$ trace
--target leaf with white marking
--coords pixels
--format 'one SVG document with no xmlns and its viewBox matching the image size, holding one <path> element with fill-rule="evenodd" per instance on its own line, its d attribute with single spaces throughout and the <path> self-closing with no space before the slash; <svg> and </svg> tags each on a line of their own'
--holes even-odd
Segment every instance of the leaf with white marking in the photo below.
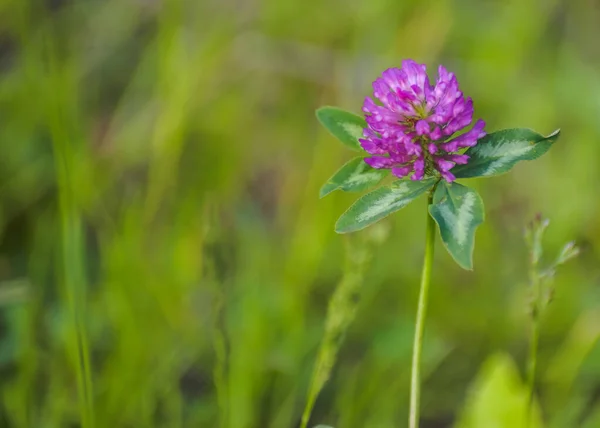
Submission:
<svg viewBox="0 0 600 428">
<path fill-rule="evenodd" d="M 482 200 L 475 190 L 457 183 L 449 183 L 442 181 L 437 187 L 433 198 L 433 202 L 429 207 L 429 212 L 438 225 L 442 240 L 449 253 L 460 266 L 468 270 L 472 270 L 472 257 L 474 245 L 475 229 L 484 221 L 484 209 Z"/>
<path fill-rule="evenodd" d="M 529 129 L 519 128 L 517 129 L 507 129 L 489 134 L 479 140 L 476 146 L 470 148 L 464 153 L 470 156 L 468 164 L 455 166 L 451 172 L 458 178 L 484 177 L 497 175 L 507 172 L 519 161 L 536 159 L 547 152 L 560 135 L 560 129 L 545 137 Z"/>
<path fill-rule="evenodd" d="M 363 137 L 363 129 L 367 127 L 365 119 L 352 113 L 335 107 L 325 106 L 316 110 L 316 116 L 320 123 L 335 137 L 345 145 L 351 149 L 358 151 L 363 150 L 358 140 Z"/>
<path fill-rule="evenodd" d="M 354 191 L 357 192 L 366 190 L 377 184 L 389 173 L 389 169 L 375 169 L 366 164 L 363 157 L 358 157 L 351 160 L 341 167 L 323 186 L 320 191 L 320 197 L 322 198 L 328 194 L 338 189 L 350 192 Z"/>
<path fill-rule="evenodd" d="M 437 179 L 427 179 L 420 181 L 409 181 L 407 180 L 397 181 L 389 185 L 381 187 L 365 195 L 356 201 L 337 221 L 335 229 L 337 233 L 346 233 L 360 230 L 397 211 L 404 207 L 421 195 L 431 189 L 435 183 Z"/>
</svg>

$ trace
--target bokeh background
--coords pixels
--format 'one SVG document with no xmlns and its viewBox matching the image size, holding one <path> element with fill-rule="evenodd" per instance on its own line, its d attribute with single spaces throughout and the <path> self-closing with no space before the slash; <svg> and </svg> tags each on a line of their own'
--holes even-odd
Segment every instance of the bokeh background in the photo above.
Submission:
<svg viewBox="0 0 600 428">
<path fill-rule="evenodd" d="M 332 231 L 336 219 L 358 195 L 337 193 L 319 201 L 318 188 L 351 154 L 316 122 L 314 109 L 329 103 L 358 113 L 375 77 L 409 57 L 428 64 L 434 75 L 440 62 L 457 74 L 463 91 L 475 100 L 476 116 L 486 119 L 488 132 L 508 127 L 530 127 L 546 135 L 560 127 L 563 136 L 547 155 L 536 161 L 523 163 L 503 177 L 469 180 L 486 202 L 486 221 L 477 232 L 473 273 L 459 269 L 438 242 L 427 326 L 422 427 L 519 427 L 511 415 L 522 391 L 529 327 L 528 257 L 522 230 L 538 211 L 551 220 L 544 247 L 552 258 L 567 240 L 576 240 L 583 254 L 557 273 L 555 298 L 543 321 L 540 347 L 538 396 L 546 426 L 600 428 L 600 191 L 600 3 L 595 0 L 508 0 L 371 1 L 311 0 L 0 0 L 0 425 L 8 427 L 79 427 L 84 413 L 84 427 L 167 427 L 282 428 L 298 426 L 327 311 L 327 302 L 345 271 L 344 242 L 369 236 L 339 236 Z M 312 421 L 339 427 L 406 427 L 411 345 L 424 237 L 424 198 L 387 219 L 364 275 L 361 298 L 329 381 L 316 403 Z M 490 419 L 460 425 L 470 412 Z"/>
</svg>

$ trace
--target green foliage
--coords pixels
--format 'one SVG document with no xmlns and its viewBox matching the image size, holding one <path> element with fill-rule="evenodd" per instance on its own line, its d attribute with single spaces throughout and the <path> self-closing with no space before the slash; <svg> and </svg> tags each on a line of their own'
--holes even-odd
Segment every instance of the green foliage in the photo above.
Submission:
<svg viewBox="0 0 600 428">
<path fill-rule="evenodd" d="M 530 311 L 535 322 L 543 316 L 555 293 L 553 283 L 557 268 L 566 263 L 579 255 L 580 250 L 573 241 L 566 243 L 555 258 L 549 264 L 543 260 L 544 252 L 543 239 L 550 222 L 538 214 L 534 220 L 526 227 L 525 236 L 529 251 L 529 278 L 533 293 Z"/>
<path fill-rule="evenodd" d="M 549 221 L 538 214 L 526 229 L 525 236 L 529 251 L 529 282 L 531 294 L 531 298 L 529 311 L 531 327 L 529 331 L 529 351 L 527 361 L 527 374 L 530 396 L 533 400 L 538 382 L 538 355 L 542 321 L 553 294 L 552 284 L 557 267 L 578 255 L 579 250 L 572 241 L 565 245 L 553 263 L 545 268 L 540 267 L 544 253 L 543 240 Z M 563 414 L 569 414 L 570 409 L 566 412 L 559 410 L 556 414 L 562 415 L 558 418 L 553 418 L 553 422 L 559 421 Z M 565 363 L 559 371 L 563 373 L 569 372 Z M 570 406 L 565 406 L 566 410 Z"/>
<path fill-rule="evenodd" d="M 486 356 L 500 348 L 524 355 L 528 317 L 522 268 L 527 263 L 520 232 L 527 218 L 541 208 L 554 220 L 545 242 L 549 256 L 559 254 L 565 236 L 577 238 L 583 253 L 555 278 L 556 294 L 543 326 L 538 389 L 545 415 L 577 405 L 576 419 L 552 427 L 575 427 L 593 403 L 600 380 L 600 348 L 595 341 L 600 294 L 597 284 L 600 205 L 596 183 L 600 178 L 598 132 L 598 67 L 598 13 L 587 1 L 505 2 L 399 1 L 340 2 L 331 0 L 245 2 L 182 0 L 115 0 L 55 1 L 0 0 L 0 252 L 0 385 L 0 426 L 10 428 L 56 428 L 81 426 L 68 294 L 62 284 L 62 239 L 52 134 L 70 144 L 71 203 L 81 220 L 86 272 L 85 310 L 81 313 L 90 346 L 96 427 L 139 427 L 284 428 L 297 426 L 325 322 L 328 302 L 343 274 L 344 248 L 331 226 L 357 196 L 344 193 L 318 200 L 319 188 L 349 154 L 315 121 L 314 108 L 328 102 L 358 112 L 375 76 L 409 56 L 435 69 L 440 62 L 455 73 L 490 129 L 526 125 L 542 130 L 560 126 L 568 137 L 535 163 L 522 165 L 500 180 L 480 180 L 477 189 L 485 198 L 487 226 L 477 232 L 477 269 L 467 275 L 452 267 L 450 258 L 437 258 L 423 356 L 426 381 L 423 416 L 431 425 L 443 426 L 461 410 L 466 390 Z M 399 212 L 393 236 L 378 248 L 363 281 L 361 302 L 330 377 L 314 409 L 313 420 L 344 428 L 392 428 L 405 426 L 414 308 L 423 240 L 424 199 Z M 57 117 L 64 126 L 51 128 Z"/>
<path fill-rule="evenodd" d="M 595 310 L 588 310 L 577 316 L 572 326 L 566 334 L 563 341 L 553 349 L 545 370 L 541 373 L 540 380 L 541 389 L 545 391 L 544 401 L 551 427 L 577 426 L 586 418 L 586 422 L 581 426 L 590 427 L 596 426 L 592 422 L 600 417 L 600 407 L 598 403 L 592 403 L 595 407 L 595 411 L 590 414 L 590 404 L 585 395 L 572 393 L 575 391 L 585 391 L 590 395 L 594 386 L 586 378 L 585 374 L 590 374 L 590 365 L 597 366 L 600 337 L 600 314 Z M 546 330 L 549 323 L 548 318 L 543 325 Z"/>
<path fill-rule="evenodd" d="M 318 396 L 331 374 L 339 350 L 347 330 L 355 317 L 360 299 L 365 274 L 373 252 L 376 246 L 382 244 L 387 235 L 387 230 L 384 225 L 378 228 L 374 227 L 364 234 L 353 235 L 346 237 L 346 258 L 344 268 L 344 275 L 335 290 L 329 301 L 323 336 L 317 356 L 315 366 L 312 373 L 310 386 L 307 396 L 307 402 L 302 417 L 301 428 L 306 428 L 314 405 Z"/>
<path fill-rule="evenodd" d="M 326 129 L 341 142 L 349 148 L 358 151 L 362 151 L 362 148 L 358 140 L 362 137 L 363 130 L 367 125 L 364 118 L 336 107 L 325 106 L 317 109 L 316 114 L 317 118 Z"/>
<path fill-rule="evenodd" d="M 521 379 L 518 371 L 509 355 L 498 354 L 490 357 L 484 364 L 471 389 L 466 406 L 455 428 L 539 428 L 543 426 L 539 409 L 536 403 L 532 411 L 529 415 L 529 393 L 528 389 Z"/>
<path fill-rule="evenodd" d="M 484 177 L 502 174 L 510 170 L 519 161 L 536 159 L 547 152 L 560 135 L 560 129 L 545 137 L 529 129 L 506 129 L 486 135 L 478 141 L 477 145 L 468 149 L 465 153 L 470 157 L 467 165 L 459 165 L 452 169 L 452 173 L 458 178 Z"/>
<path fill-rule="evenodd" d="M 403 208 L 411 202 L 432 188 L 436 181 L 435 179 L 425 179 L 427 180 L 417 181 L 399 180 L 389 185 L 383 186 L 365 195 L 356 201 L 338 220 L 335 227 L 336 232 L 341 233 L 353 232 L 362 229 Z"/>
<path fill-rule="evenodd" d="M 443 181 L 438 184 L 434 193 L 433 202 L 429 207 L 430 214 L 435 220 L 438 226 L 443 243 L 450 254 L 459 265 L 465 269 L 471 270 L 474 266 L 472 262 L 476 228 L 484 221 L 484 207 L 483 202 L 476 191 L 466 186 L 456 183 L 448 183 Z"/>
<path fill-rule="evenodd" d="M 386 169 L 374 169 L 364 162 L 364 158 L 360 157 L 356 157 L 345 164 L 331 177 L 321 189 L 319 194 L 321 198 L 338 189 L 349 192 L 353 191 L 357 192 L 366 190 L 379 183 L 390 171 Z"/>
</svg>

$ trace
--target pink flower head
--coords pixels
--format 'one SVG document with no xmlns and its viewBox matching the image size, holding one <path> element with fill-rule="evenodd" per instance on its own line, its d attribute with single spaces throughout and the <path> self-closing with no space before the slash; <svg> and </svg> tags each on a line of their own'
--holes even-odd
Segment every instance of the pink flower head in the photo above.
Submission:
<svg viewBox="0 0 600 428">
<path fill-rule="evenodd" d="M 389 168 L 395 176 L 402 178 L 412 173 L 411 180 L 420 180 L 427 176 L 438 174 L 448 182 L 454 181 L 455 177 L 450 171 L 456 164 L 466 164 L 469 158 L 467 155 L 458 153 L 461 149 L 474 146 L 480 138 L 486 135 L 484 130 L 485 122 L 479 119 L 470 130 L 454 138 L 451 136 L 471 125 L 473 115 L 473 103 L 470 97 L 465 98 L 459 88 L 456 77 L 440 65 L 438 72 L 438 78 L 434 86 L 430 84 L 425 65 L 418 64 L 412 60 L 404 60 L 401 68 L 391 68 L 383 72 L 382 76 L 373 82 L 374 96 L 380 101 L 379 105 L 368 96 L 365 100 L 363 108 L 368 126 L 363 133 L 365 138 L 360 140 L 362 147 L 373 156 L 365 158 L 365 162 L 374 168 Z"/>
</svg>

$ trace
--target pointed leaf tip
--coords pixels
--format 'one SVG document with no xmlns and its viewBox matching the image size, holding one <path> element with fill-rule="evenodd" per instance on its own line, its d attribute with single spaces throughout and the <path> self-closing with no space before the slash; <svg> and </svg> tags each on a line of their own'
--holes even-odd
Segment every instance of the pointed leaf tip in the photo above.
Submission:
<svg viewBox="0 0 600 428">
<path fill-rule="evenodd" d="M 557 138 L 560 135 L 561 131 L 560 127 L 546 137 L 548 139 L 556 136 Z"/>
<path fill-rule="evenodd" d="M 452 169 L 452 173 L 458 178 L 468 178 L 494 176 L 508 172 L 517 162 L 537 159 L 547 152 L 560 135 L 560 128 L 545 137 L 531 129 L 519 128 L 517 129 L 506 129 L 489 134 L 480 139 L 476 145 L 468 149 L 465 154 L 469 156 L 469 162 L 464 165 L 458 165 Z"/>
<path fill-rule="evenodd" d="M 346 146 L 351 149 L 357 151 L 363 151 L 359 141 L 363 136 L 363 131 L 367 126 L 366 122 L 364 118 L 355 114 L 336 107 L 325 106 L 316 110 L 316 116 L 320 123 L 335 137 Z"/>
</svg>

